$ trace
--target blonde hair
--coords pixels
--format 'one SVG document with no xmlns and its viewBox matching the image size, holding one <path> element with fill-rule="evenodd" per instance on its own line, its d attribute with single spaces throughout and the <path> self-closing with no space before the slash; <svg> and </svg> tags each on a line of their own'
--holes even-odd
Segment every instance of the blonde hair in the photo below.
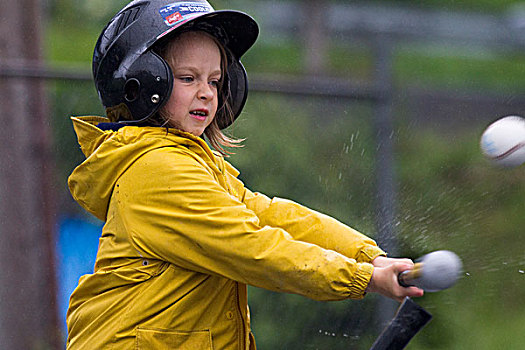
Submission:
<svg viewBox="0 0 525 350">
<path fill-rule="evenodd" d="M 191 31 L 202 33 L 210 37 L 215 43 L 219 49 L 221 58 L 221 77 L 218 83 L 218 93 L 219 105 L 215 116 L 209 126 L 204 130 L 204 134 L 208 139 L 212 147 L 224 156 L 234 153 L 224 149 L 224 147 L 228 147 L 232 148 L 243 147 L 242 143 L 245 139 L 238 139 L 227 135 L 219 128 L 219 121 L 223 124 L 230 125 L 234 122 L 234 116 L 230 102 L 230 90 L 226 81 L 228 73 L 228 63 L 232 56 L 221 42 L 214 36 L 203 30 L 190 29 L 179 32 L 167 42 L 157 50 L 161 57 L 167 61 L 171 68 L 173 65 L 173 57 L 167 54 L 172 51 L 172 47 L 177 43 L 177 39 L 184 33 Z M 169 122 L 169 116 L 165 110 L 163 108 L 149 121 L 163 126 L 167 126 Z"/>
</svg>

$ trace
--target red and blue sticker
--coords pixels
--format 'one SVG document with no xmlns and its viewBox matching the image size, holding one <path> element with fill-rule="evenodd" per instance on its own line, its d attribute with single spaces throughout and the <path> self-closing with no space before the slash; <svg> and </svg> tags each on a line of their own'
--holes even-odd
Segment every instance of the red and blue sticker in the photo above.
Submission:
<svg viewBox="0 0 525 350">
<path fill-rule="evenodd" d="M 190 19 L 202 14 L 214 11 L 212 7 L 208 3 L 204 2 L 178 2 L 162 7 L 159 11 L 160 15 L 163 17 L 164 21 L 168 26 L 172 27 L 181 24 Z"/>
</svg>

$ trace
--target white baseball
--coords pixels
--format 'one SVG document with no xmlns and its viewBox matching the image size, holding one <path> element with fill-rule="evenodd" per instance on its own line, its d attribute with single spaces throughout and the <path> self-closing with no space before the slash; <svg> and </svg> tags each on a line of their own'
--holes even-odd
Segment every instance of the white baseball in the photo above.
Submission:
<svg viewBox="0 0 525 350">
<path fill-rule="evenodd" d="M 515 167 L 520 165 L 525 162 L 525 119 L 518 116 L 507 116 L 496 121 L 489 125 L 483 133 L 481 137 L 480 146 L 483 154 L 495 164 L 499 166 L 508 167 Z"/>
</svg>

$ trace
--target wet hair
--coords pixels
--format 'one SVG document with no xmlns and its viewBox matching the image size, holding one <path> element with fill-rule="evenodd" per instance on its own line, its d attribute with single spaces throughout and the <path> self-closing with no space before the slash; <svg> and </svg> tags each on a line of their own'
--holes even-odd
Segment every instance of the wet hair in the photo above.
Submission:
<svg viewBox="0 0 525 350">
<path fill-rule="evenodd" d="M 218 107 L 215 116 L 209 126 L 204 130 L 204 134 L 213 148 L 224 156 L 234 153 L 224 149 L 228 147 L 232 148 L 243 147 L 242 143 L 245 139 L 239 139 L 226 135 L 219 127 L 219 121 L 229 121 L 225 124 L 232 124 L 234 117 L 230 101 L 230 91 L 228 81 L 228 68 L 233 56 L 217 37 L 204 30 L 194 29 L 191 28 L 178 32 L 167 41 L 160 44 L 155 50 L 172 68 L 173 66 L 173 57 L 169 56 L 169 52 L 172 52 L 171 48 L 176 44 L 178 38 L 185 33 L 192 32 L 197 32 L 205 34 L 213 40 L 219 49 L 221 58 L 221 77 L 218 83 Z M 162 107 L 161 110 L 152 117 L 148 122 L 155 125 L 162 126 L 169 126 L 169 115 Z"/>
</svg>

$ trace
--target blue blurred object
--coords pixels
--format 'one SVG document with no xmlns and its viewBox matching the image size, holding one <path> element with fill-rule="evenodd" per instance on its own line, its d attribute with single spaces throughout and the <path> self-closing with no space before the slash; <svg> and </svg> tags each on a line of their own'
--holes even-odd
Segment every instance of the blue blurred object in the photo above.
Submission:
<svg viewBox="0 0 525 350">
<path fill-rule="evenodd" d="M 70 296 L 76 287 L 79 279 L 82 275 L 92 273 L 96 257 L 99 239 L 103 223 L 76 217 L 64 217 L 59 221 L 57 245 L 56 249 L 59 314 L 64 328 L 64 335 L 67 331 L 65 320 Z"/>
</svg>

